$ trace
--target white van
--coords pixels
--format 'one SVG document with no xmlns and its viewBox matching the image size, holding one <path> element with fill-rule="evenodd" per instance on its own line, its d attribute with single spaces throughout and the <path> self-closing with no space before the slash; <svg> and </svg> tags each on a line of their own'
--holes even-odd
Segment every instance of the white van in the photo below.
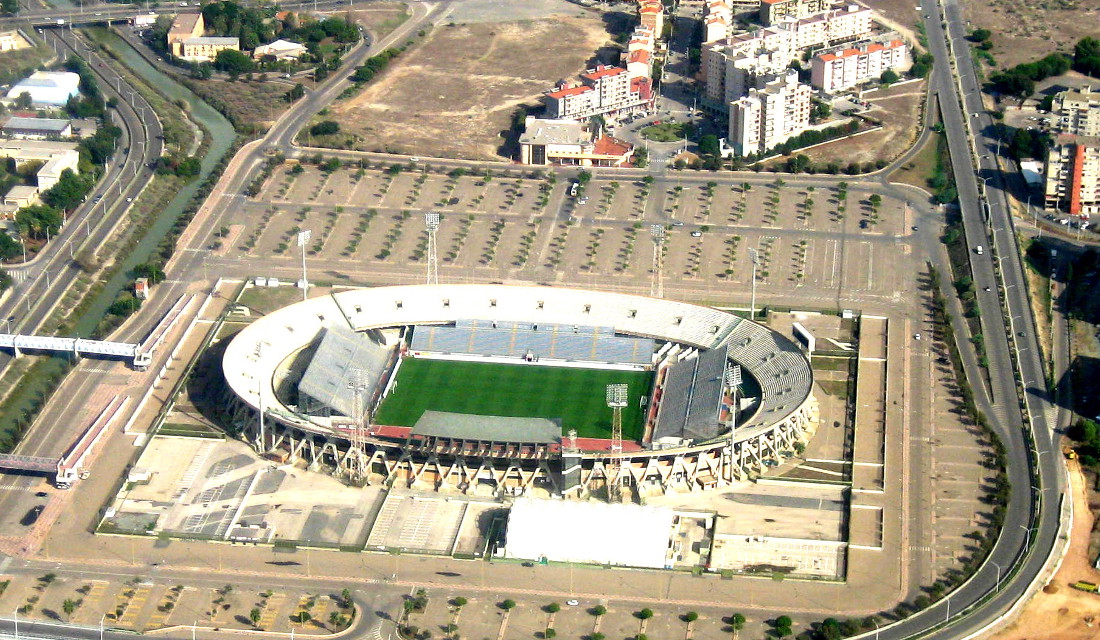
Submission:
<svg viewBox="0 0 1100 640">
<path fill-rule="evenodd" d="M 976 254 L 979 255 L 983 255 L 984 251 L 983 246 L 979 245 L 978 245 L 975 250 Z"/>
</svg>

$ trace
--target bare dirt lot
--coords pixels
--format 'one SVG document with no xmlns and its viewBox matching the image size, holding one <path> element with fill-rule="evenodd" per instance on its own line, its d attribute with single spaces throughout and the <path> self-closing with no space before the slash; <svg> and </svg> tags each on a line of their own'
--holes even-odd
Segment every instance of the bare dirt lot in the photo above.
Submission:
<svg viewBox="0 0 1100 640">
<path fill-rule="evenodd" d="M 493 24 L 483 23 L 439 27 L 417 48 L 398 59 L 384 75 L 357 96 L 334 106 L 331 110 L 347 132 L 357 136 L 355 148 L 430 156 L 475 159 L 494 159 L 515 108 L 521 104 L 534 102 L 557 81 L 580 73 L 609 35 L 599 17 L 570 15 L 552 19 Z"/>
<path fill-rule="evenodd" d="M 818 146 L 803 152 L 815 163 L 838 162 L 874 162 L 878 160 L 891 160 L 911 146 L 919 132 L 921 110 L 925 92 L 925 81 L 907 83 L 868 93 L 863 97 L 874 105 L 865 115 L 882 123 L 882 128 L 859 136 L 839 140 Z"/>
<path fill-rule="evenodd" d="M 1100 0 L 1027 0 L 1020 2 L 1005 0 L 981 0 L 964 4 L 965 13 L 973 28 L 985 28 L 991 30 L 994 46 L 991 51 L 999 68 L 1007 68 L 1017 64 L 1036 60 L 1057 50 L 1071 53 L 1077 41 L 1086 36 L 1096 36 L 1100 22 Z"/>
<path fill-rule="evenodd" d="M 1057 638 L 1061 640 L 1091 640 L 1097 637 L 1097 617 L 1100 612 L 1097 595 L 1071 589 L 1068 585 L 1078 580 L 1100 582 L 1100 572 L 1093 567 L 1087 554 L 1094 518 L 1088 507 L 1096 495 L 1084 486 L 1087 482 L 1076 463 L 1070 463 L 1070 472 L 1074 509 L 1070 547 L 1060 568 L 1046 589 L 1057 588 L 1053 593 L 1040 592 L 1026 606 L 1019 620 L 998 636 L 994 640 L 1025 640 L 1043 638 Z"/>
<path fill-rule="evenodd" d="M 355 22 L 361 25 L 376 39 L 382 38 L 406 20 L 409 16 L 407 5 L 399 2 L 381 2 L 370 4 L 363 8 L 358 8 L 351 13 Z"/>
</svg>

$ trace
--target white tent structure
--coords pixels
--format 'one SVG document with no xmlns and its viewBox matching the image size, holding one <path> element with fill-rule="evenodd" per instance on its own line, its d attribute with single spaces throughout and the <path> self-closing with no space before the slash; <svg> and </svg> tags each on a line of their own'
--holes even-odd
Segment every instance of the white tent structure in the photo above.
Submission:
<svg viewBox="0 0 1100 640">
<path fill-rule="evenodd" d="M 509 513 L 504 557 L 535 560 L 546 559 L 550 561 L 586 563 L 652 568 L 666 568 L 671 565 L 669 550 L 675 515 L 671 509 L 644 506 L 522 498 L 515 501 Z"/>
</svg>

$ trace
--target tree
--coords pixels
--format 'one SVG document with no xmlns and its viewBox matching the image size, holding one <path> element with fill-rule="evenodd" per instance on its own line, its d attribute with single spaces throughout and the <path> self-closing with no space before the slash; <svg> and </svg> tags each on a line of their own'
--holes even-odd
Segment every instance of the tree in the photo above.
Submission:
<svg viewBox="0 0 1100 640">
<path fill-rule="evenodd" d="M 464 597 L 458 596 L 452 599 L 452 603 L 456 608 L 460 608 L 466 605 L 469 601 Z"/>
<path fill-rule="evenodd" d="M 334 630 L 339 626 L 342 616 L 339 611 L 332 611 L 329 616 L 329 621 L 330 627 Z"/>
<path fill-rule="evenodd" d="M 898 74 L 891 69 L 886 69 L 880 76 L 880 80 L 881 84 L 885 85 L 889 85 L 894 83 L 899 80 Z"/>
<path fill-rule="evenodd" d="M 699 614 L 694 611 L 689 611 L 684 614 L 683 618 L 685 622 L 692 623 L 699 619 Z"/>
<path fill-rule="evenodd" d="M 262 617 L 262 611 L 258 608 L 252 608 L 249 614 L 249 618 L 253 625 L 253 626 L 257 626 Z"/>
<path fill-rule="evenodd" d="M 316 136 L 336 134 L 341 130 L 338 122 L 327 120 L 318 123 L 311 126 L 310 131 L 310 135 Z"/>
<path fill-rule="evenodd" d="M 544 632 L 543 637 L 550 640 L 556 637 L 556 631 L 553 627 L 548 627 Z"/>
<path fill-rule="evenodd" d="M 705 155 L 717 156 L 720 155 L 720 147 L 718 137 L 713 134 L 707 134 L 700 137 L 699 142 L 699 148 L 701 153 Z"/>
<path fill-rule="evenodd" d="M 544 607 L 544 611 L 551 614 L 554 614 L 560 611 L 561 606 L 557 602 L 553 602 L 548 604 Z"/>
<path fill-rule="evenodd" d="M 592 615 L 596 617 L 599 617 L 606 614 L 607 610 L 605 606 L 601 605 L 597 605 L 589 610 Z"/>
<path fill-rule="evenodd" d="M 22 256 L 22 245 L 5 232 L 0 231 L 0 260 L 9 260 Z"/>
<path fill-rule="evenodd" d="M 648 608 L 644 608 L 634 613 L 634 616 L 641 620 L 647 620 L 653 617 L 654 614 L 652 610 Z"/>
<path fill-rule="evenodd" d="M 730 616 L 730 623 L 734 630 L 737 631 L 741 630 L 746 622 L 746 619 L 744 615 L 740 613 L 735 613 Z"/>
<path fill-rule="evenodd" d="M 235 76 L 255 70 L 255 64 L 252 59 L 240 51 L 229 49 L 225 49 L 218 52 L 213 63 L 214 68 Z"/>
<path fill-rule="evenodd" d="M 818 122 L 827 118 L 828 118 L 832 110 L 832 106 L 826 102 L 818 100 L 813 100 L 810 117 L 811 122 Z"/>
<path fill-rule="evenodd" d="M 1092 76 L 1100 76 L 1100 39 L 1090 37 L 1086 37 L 1079 41 L 1075 47 L 1073 62 L 1073 69 L 1081 73 Z"/>
<path fill-rule="evenodd" d="M 24 91 L 17 96 L 14 105 L 16 109 L 31 109 L 33 102 L 32 95 L 28 92 Z"/>
<path fill-rule="evenodd" d="M 71 617 L 71 616 L 76 609 L 77 605 L 76 601 L 69 599 L 65 599 L 62 604 L 62 608 L 67 617 Z"/>
<path fill-rule="evenodd" d="M 293 87 L 284 94 L 284 100 L 287 102 L 293 102 L 301 98 L 305 95 L 305 91 L 304 86 L 300 83 L 296 83 Z"/>
<path fill-rule="evenodd" d="M 344 607 L 350 607 L 352 604 L 352 597 L 350 589 L 344 588 L 341 593 L 341 599 Z"/>
<path fill-rule="evenodd" d="M 834 618 L 831 617 L 826 619 L 820 624 L 819 635 L 823 640 L 841 640 L 844 636 L 844 635 L 839 622 Z"/>
<path fill-rule="evenodd" d="M 312 618 L 311 614 L 306 611 L 302 611 L 298 613 L 296 621 L 301 624 L 305 624 L 309 622 Z"/>
<path fill-rule="evenodd" d="M 47 205 L 63 210 L 72 210 L 78 207 L 84 200 L 93 185 L 91 178 L 78 175 L 70 169 L 65 169 L 56 184 L 42 193 L 41 198 Z"/>
<path fill-rule="evenodd" d="M 972 42 L 979 43 L 989 40 L 991 36 L 991 32 L 987 29 L 978 28 L 972 31 L 966 38 Z"/>
<path fill-rule="evenodd" d="M 19 5 L 18 0 L 0 0 L 0 12 L 11 15 L 17 14 L 20 8 Z"/>
<path fill-rule="evenodd" d="M 509 611 L 516 606 L 516 602 L 511 599 L 506 599 L 501 602 L 498 606 L 505 611 Z"/>
<path fill-rule="evenodd" d="M 13 281 L 12 277 L 9 272 L 3 269 L 0 269 L 0 292 L 4 291 L 11 287 Z"/>
<path fill-rule="evenodd" d="M 32 205 L 21 209 L 16 214 L 16 222 L 19 227 L 21 235 L 36 239 L 46 239 L 48 235 L 51 237 L 57 234 L 63 221 L 61 212 L 47 205 Z"/>
</svg>

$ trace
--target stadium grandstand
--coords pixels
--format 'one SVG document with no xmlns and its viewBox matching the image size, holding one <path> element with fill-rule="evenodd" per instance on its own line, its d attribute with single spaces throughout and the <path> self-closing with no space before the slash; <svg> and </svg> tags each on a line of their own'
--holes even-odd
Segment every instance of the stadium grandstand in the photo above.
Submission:
<svg viewBox="0 0 1100 640">
<path fill-rule="evenodd" d="M 262 452 L 285 458 L 306 458 L 311 466 L 345 473 L 348 458 L 362 459 L 363 482 L 403 482 L 410 487 L 466 489 L 483 482 L 518 496 L 539 488 L 551 495 L 587 495 L 613 481 L 641 492 L 711 488 L 744 478 L 791 452 L 817 426 L 809 360 L 795 342 L 760 325 L 716 309 L 659 299 L 574 289 L 499 285 L 417 285 L 344 290 L 286 307 L 254 321 L 234 338 L 222 359 L 231 419 Z M 621 409 L 622 445 L 613 447 L 612 414 L 604 396 L 608 385 L 627 385 L 627 401 Z M 729 370 L 740 364 L 743 383 L 733 389 Z M 257 432 L 261 396 L 268 430 Z M 351 437 L 348 421 L 362 424 Z"/>
</svg>

